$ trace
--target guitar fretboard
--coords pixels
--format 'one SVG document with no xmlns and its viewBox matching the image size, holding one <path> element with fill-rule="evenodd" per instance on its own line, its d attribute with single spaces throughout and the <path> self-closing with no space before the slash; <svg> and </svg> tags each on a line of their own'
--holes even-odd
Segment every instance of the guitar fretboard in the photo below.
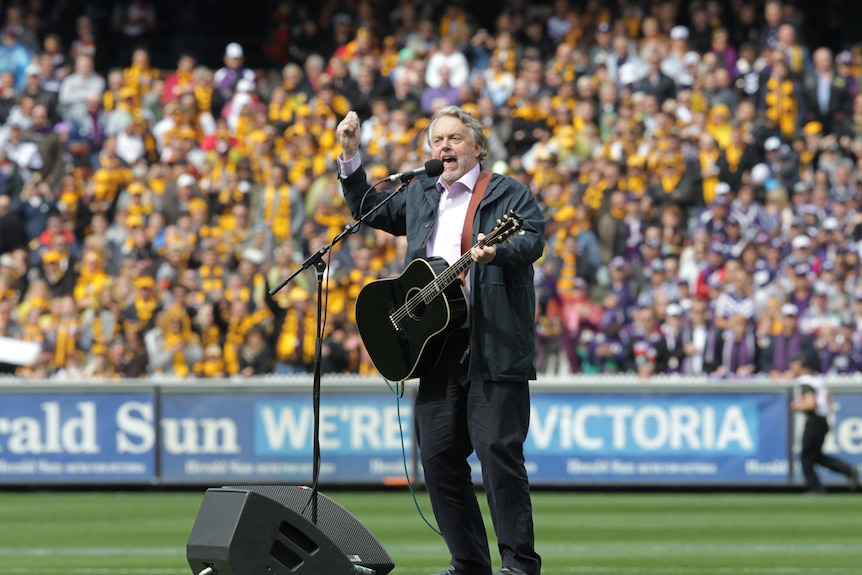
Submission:
<svg viewBox="0 0 862 575">
<path fill-rule="evenodd" d="M 412 297 L 408 298 L 402 306 L 394 311 L 390 318 L 396 326 L 406 317 L 420 306 L 427 305 L 437 297 L 465 271 L 473 264 L 471 250 L 463 254 L 458 260 L 443 271 L 432 281 Z M 473 248 L 493 245 L 500 242 L 520 227 L 521 218 L 512 210 L 498 226 L 484 238 L 476 243 Z"/>
</svg>

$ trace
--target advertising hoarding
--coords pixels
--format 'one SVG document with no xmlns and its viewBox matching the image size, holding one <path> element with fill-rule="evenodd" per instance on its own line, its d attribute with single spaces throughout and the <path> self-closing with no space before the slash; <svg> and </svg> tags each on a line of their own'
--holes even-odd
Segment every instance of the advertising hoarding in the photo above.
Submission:
<svg viewBox="0 0 862 575">
<path fill-rule="evenodd" d="M 537 483 L 697 483 L 786 483 L 789 471 L 787 433 L 788 428 L 786 393 L 542 393 L 533 395 L 530 433 L 525 449 L 531 481 Z"/>
<path fill-rule="evenodd" d="M 89 483 L 96 482 L 151 483 L 156 475 L 155 453 L 156 446 L 154 392 L 81 393 L 34 393 L 5 393 L 0 396 L 0 482 L 17 484 L 40 482 Z"/>
<path fill-rule="evenodd" d="M 162 479 L 167 482 L 199 482 L 246 481 L 308 484 L 312 481 L 314 425 L 312 398 L 306 393 L 171 393 L 162 395 L 160 456 Z M 404 452 L 410 459 L 413 444 L 412 411 L 408 400 L 403 400 L 399 423 L 398 406 L 391 393 L 326 393 L 321 401 L 319 439 L 321 456 L 320 480 L 330 483 L 383 483 L 394 477 L 404 477 Z"/>
</svg>

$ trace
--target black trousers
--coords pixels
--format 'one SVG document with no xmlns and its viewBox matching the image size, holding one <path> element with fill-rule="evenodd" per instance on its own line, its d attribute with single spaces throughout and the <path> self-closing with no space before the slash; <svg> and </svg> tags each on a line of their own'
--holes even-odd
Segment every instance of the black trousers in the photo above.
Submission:
<svg viewBox="0 0 862 575">
<path fill-rule="evenodd" d="M 534 547 L 534 534 L 529 484 L 524 462 L 523 446 L 529 426 L 530 402 L 528 384 L 485 381 L 469 381 L 466 377 L 467 331 L 451 336 L 435 369 L 421 380 L 415 407 L 416 430 L 428 493 L 436 520 L 451 555 L 451 564 L 460 575 L 489 575 L 492 569 L 487 536 L 467 458 L 475 450 L 482 466 L 483 483 L 503 565 L 518 568 L 530 575 L 540 575 L 541 560 Z"/>
<path fill-rule="evenodd" d="M 808 488 L 812 490 L 821 490 L 822 486 L 814 466 L 819 465 L 850 477 L 853 469 L 849 464 L 839 459 L 824 454 L 822 450 L 824 441 L 829 429 L 826 417 L 810 414 L 806 418 L 802 439 L 801 454 L 801 466 Z"/>
</svg>

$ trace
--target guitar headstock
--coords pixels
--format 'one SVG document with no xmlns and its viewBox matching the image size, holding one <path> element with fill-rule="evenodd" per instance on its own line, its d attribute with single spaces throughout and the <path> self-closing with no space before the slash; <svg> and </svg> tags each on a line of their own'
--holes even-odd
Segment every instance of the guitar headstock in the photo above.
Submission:
<svg viewBox="0 0 862 575">
<path fill-rule="evenodd" d="M 523 236 L 524 232 L 522 228 L 523 223 L 523 219 L 515 210 L 510 210 L 503 218 L 497 221 L 498 225 L 486 235 L 481 243 L 488 246 L 507 241 L 512 235 L 517 233 Z"/>
</svg>

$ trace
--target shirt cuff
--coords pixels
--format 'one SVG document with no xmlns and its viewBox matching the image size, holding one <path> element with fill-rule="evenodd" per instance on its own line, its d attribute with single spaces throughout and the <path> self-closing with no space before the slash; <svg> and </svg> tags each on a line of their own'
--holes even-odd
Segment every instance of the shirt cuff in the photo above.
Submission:
<svg viewBox="0 0 862 575">
<path fill-rule="evenodd" d="M 358 150 L 357 153 L 349 159 L 345 160 L 343 152 L 338 155 L 337 159 L 337 163 L 339 171 L 339 175 L 341 179 L 345 179 L 358 170 L 361 165 L 361 158 Z"/>
</svg>

